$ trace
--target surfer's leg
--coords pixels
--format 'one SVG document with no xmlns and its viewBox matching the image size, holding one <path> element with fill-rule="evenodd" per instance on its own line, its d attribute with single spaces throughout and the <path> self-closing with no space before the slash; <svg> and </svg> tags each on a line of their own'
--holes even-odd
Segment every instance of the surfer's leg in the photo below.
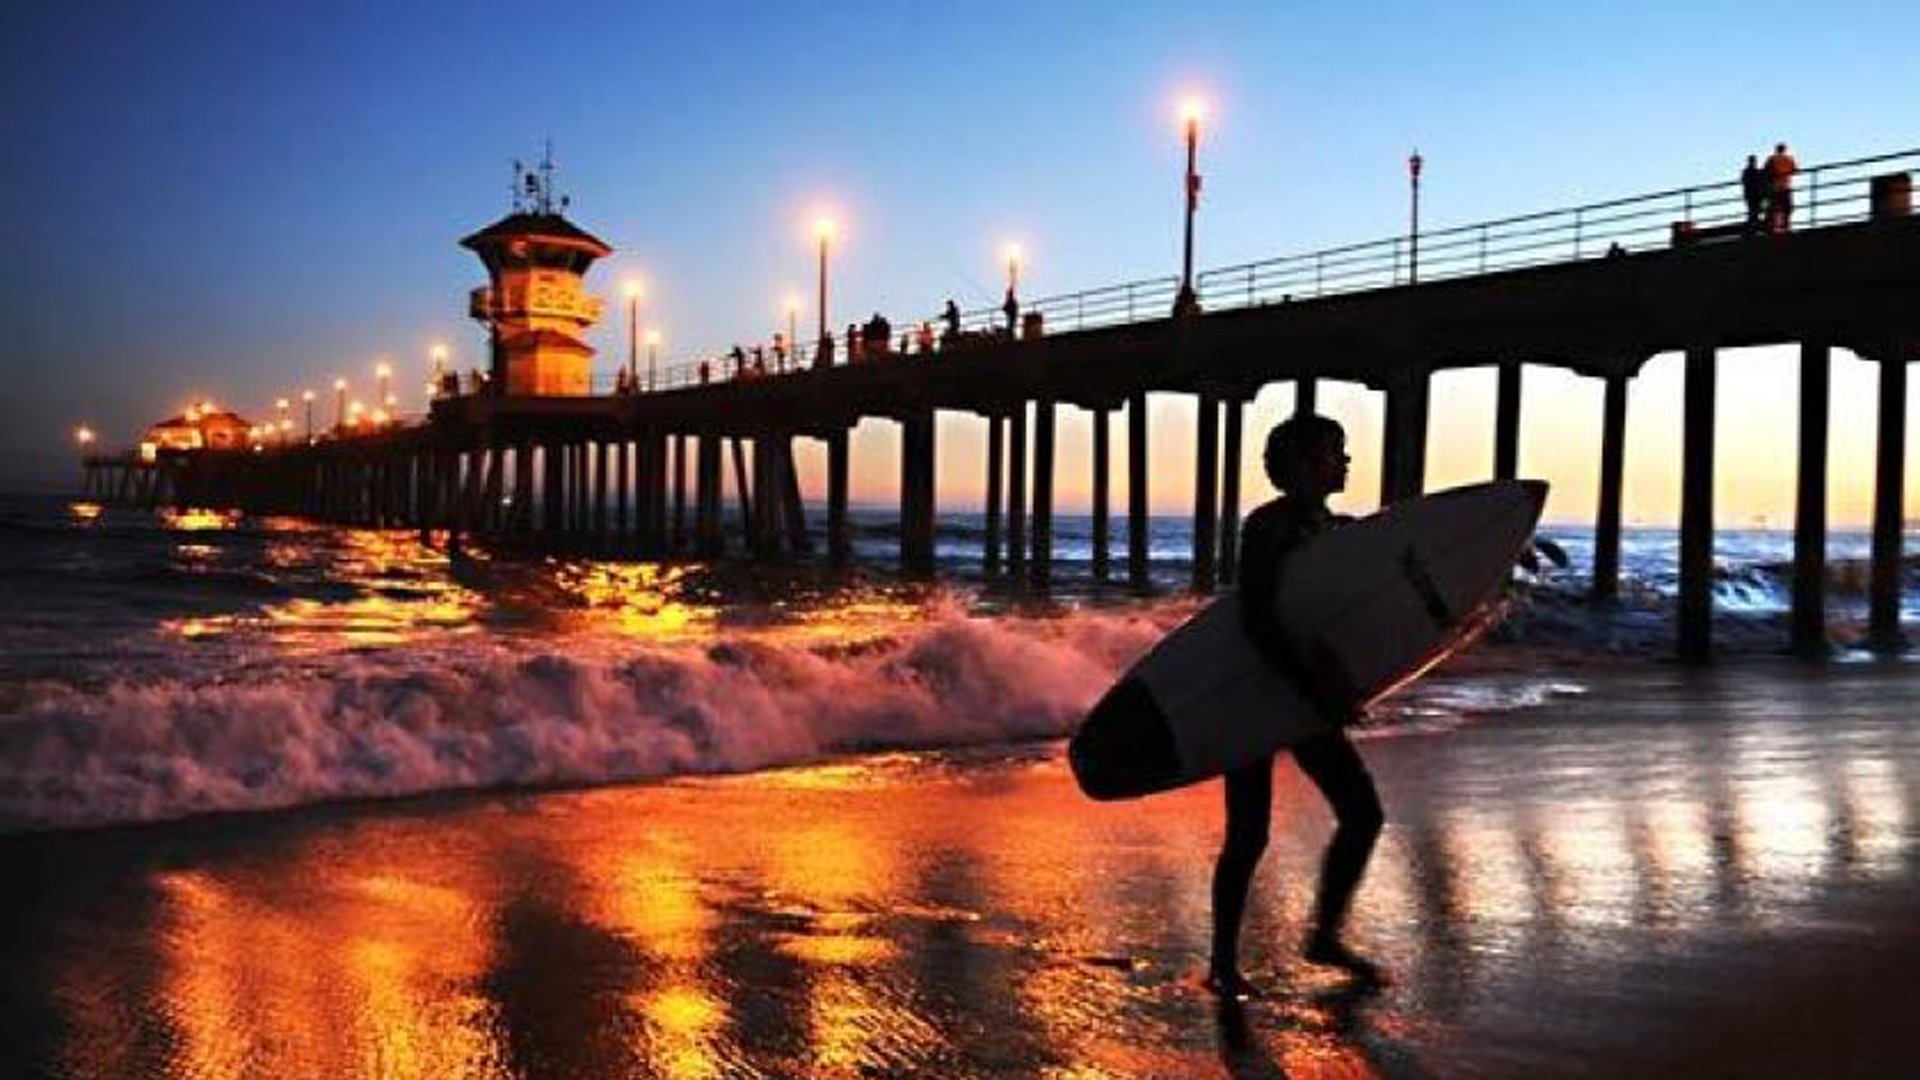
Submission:
<svg viewBox="0 0 1920 1080">
<path fill-rule="evenodd" d="M 1343 734 L 1331 734 L 1296 746 L 1293 752 L 1301 768 L 1331 805 L 1338 825 L 1325 854 L 1316 909 L 1316 924 L 1309 938 L 1309 958 L 1371 972 L 1371 966 L 1347 950 L 1340 940 L 1351 898 L 1363 874 L 1385 818 L 1372 779 L 1356 750 Z"/>
<path fill-rule="evenodd" d="M 1239 932 L 1251 878 L 1268 841 L 1271 808 L 1272 758 L 1225 774 L 1226 818 L 1225 837 L 1216 864 L 1212 885 L 1213 931 L 1210 977 L 1237 995 L 1245 991 L 1245 983 L 1238 974 L 1237 951 Z"/>
</svg>

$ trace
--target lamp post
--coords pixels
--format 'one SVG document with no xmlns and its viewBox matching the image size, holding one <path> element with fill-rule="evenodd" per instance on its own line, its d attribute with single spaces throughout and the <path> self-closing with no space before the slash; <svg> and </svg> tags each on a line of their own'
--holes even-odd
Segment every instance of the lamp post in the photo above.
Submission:
<svg viewBox="0 0 1920 1080">
<path fill-rule="evenodd" d="M 1189 98 L 1182 104 L 1181 113 L 1185 135 L 1186 161 L 1184 181 L 1185 203 L 1183 253 L 1181 284 L 1174 306 L 1174 314 L 1179 315 L 1197 313 L 1199 307 L 1193 283 L 1193 263 L 1195 218 L 1202 182 L 1197 166 L 1197 151 L 1200 123 L 1205 113 L 1205 103 L 1197 98 Z"/>
<path fill-rule="evenodd" d="M 1416 148 L 1408 159 L 1410 185 L 1409 284 L 1416 283 L 1418 279 L 1420 180 L 1424 161 Z"/>
<path fill-rule="evenodd" d="M 628 370 L 628 381 L 630 386 L 637 383 L 638 341 L 638 319 L 639 303 L 645 291 L 644 283 L 638 279 L 630 279 L 625 286 L 625 293 L 628 303 L 628 341 L 629 347 Z"/>
<path fill-rule="evenodd" d="M 336 397 L 336 412 L 335 429 L 344 429 L 346 421 L 347 403 L 347 381 L 343 378 L 336 378 L 334 385 Z"/>
<path fill-rule="evenodd" d="M 305 422 L 305 432 L 306 440 L 310 445 L 314 440 L 314 407 L 315 395 L 312 389 L 302 391 L 302 398 L 304 406 Z"/>
<path fill-rule="evenodd" d="M 1008 335 L 1010 339 L 1018 337 L 1018 329 L 1016 325 L 1018 310 L 1017 291 L 1023 250 L 1018 242 L 1009 242 L 1005 248 L 1007 279 L 1006 293 L 1003 305 L 1008 321 Z"/>
<path fill-rule="evenodd" d="M 786 344 L 791 366 L 797 369 L 800 364 L 797 337 L 797 317 L 801 302 L 797 295 L 789 294 L 784 301 L 787 329 L 787 339 Z"/>
<path fill-rule="evenodd" d="M 83 456 L 87 453 L 96 440 L 96 434 L 89 426 L 81 425 L 76 428 L 74 432 L 75 441 Z"/>
<path fill-rule="evenodd" d="M 377 382 L 377 404 L 380 408 L 391 410 L 396 402 L 391 390 L 392 367 L 384 361 L 377 364 L 375 370 Z"/>
<path fill-rule="evenodd" d="M 646 385 L 648 392 L 656 390 L 657 360 L 657 354 L 662 335 L 657 328 L 651 328 L 646 331 L 645 340 L 647 346 L 648 374 Z"/>
<path fill-rule="evenodd" d="M 815 232 L 818 243 L 818 329 L 820 341 L 824 342 L 828 335 L 828 280 L 830 243 L 837 234 L 837 224 L 831 217 L 822 216 L 816 221 Z"/>
</svg>

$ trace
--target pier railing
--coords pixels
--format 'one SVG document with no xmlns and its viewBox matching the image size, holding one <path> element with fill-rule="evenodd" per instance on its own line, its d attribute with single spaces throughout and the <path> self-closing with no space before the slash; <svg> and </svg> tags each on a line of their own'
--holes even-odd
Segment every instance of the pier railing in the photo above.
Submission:
<svg viewBox="0 0 1920 1080">
<path fill-rule="evenodd" d="M 1691 186 L 1215 268 L 1197 274 L 1195 285 L 1203 311 L 1232 310 L 1575 262 L 1672 247 L 1678 226 L 1701 238 L 1737 237 L 1748 223 L 1748 209 L 1739 179 Z M 1791 227 L 1800 231 L 1859 222 L 1873 216 L 1871 178 L 1890 172 L 1920 172 L 1920 148 L 1814 165 L 1800 170 L 1794 181 Z M 1046 336 L 1168 318 L 1178 292 L 1179 276 L 1167 275 L 1021 301 L 1019 316 L 1037 313 Z M 885 359 L 899 357 L 902 333 L 909 338 L 908 356 L 922 355 L 915 334 L 923 321 L 933 328 L 940 354 L 997 343 L 1019 334 L 998 305 L 961 311 L 955 336 L 939 314 L 896 323 Z M 745 375 L 728 355 L 672 363 L 658 366 L 650 384 L 643 366 L 634 393 L 762 377 L 749 352 Z M 782 360 L 765 350 L 765 378 L 814 369 L 815 344 L 803 343 Z M 591 392 L 608 395 L 616 390 L 616 372 L 596 375 Z M 834 366 L 848 363 L 847 342 L 835 338 Z M 1752 232 L 1769 232 L 1765 219 Z"/>
</svg>

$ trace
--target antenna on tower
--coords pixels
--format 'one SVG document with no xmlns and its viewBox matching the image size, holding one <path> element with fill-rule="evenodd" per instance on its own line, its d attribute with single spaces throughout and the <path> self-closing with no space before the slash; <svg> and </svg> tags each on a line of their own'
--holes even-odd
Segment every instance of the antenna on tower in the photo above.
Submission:
<svg viewBox="0 0 1920 1080">
<path fill-rule="evenodd" d="M 550 138 L 544 140 L 543 158 L 539 167 L 540 177 L 538 200 L 538 212 L 544 215 L 553 213 L 553 174 L 554 170 L 552 150 L 552 142 Z"/>
</svg>

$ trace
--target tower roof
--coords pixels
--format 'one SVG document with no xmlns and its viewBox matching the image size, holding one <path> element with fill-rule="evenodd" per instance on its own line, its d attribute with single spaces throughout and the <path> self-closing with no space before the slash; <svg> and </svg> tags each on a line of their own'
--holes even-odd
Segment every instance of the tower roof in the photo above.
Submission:
<svg viewBox="0 0 1920 1080">
<path fill-rule="evenodd" d="M 460 241 L 460 245 L 483 255 L 491 249 L 496 249 L 516 240 L 533 240 L 556 247 L 573 249 L 594 258 L 604 257 L 612 252 L 611 246 L 571 223 L 559 214 L 549 213 L 514 212 Z"/>
</svg>

